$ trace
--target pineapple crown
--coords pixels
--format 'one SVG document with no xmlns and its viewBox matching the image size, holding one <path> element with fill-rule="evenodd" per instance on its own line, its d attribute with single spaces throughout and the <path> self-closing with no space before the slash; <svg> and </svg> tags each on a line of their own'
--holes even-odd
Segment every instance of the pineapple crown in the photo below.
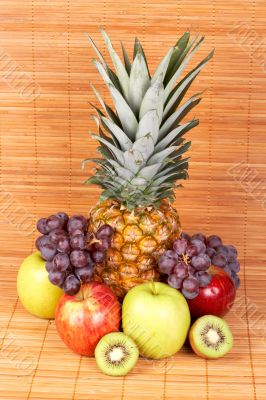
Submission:
<svg viewBox="0 0 266 400">
<path fill-rule="evenodd" d="M 206 63 L 212 58 L 214 51 L 210 52 L 197 66 L 180 79 L 181 74 L 190 60 L 203 42 L 204 38 L 197 35 L 191 39 L 189 32 L 185 32 L 175 45 L 171 47 L 151 77 L 143 47 L 136 37 L 132 64 L 125 48 L 121 43 L 124 63 L 119 56 L 106 33 L 101 31 L 104 40 L 113 63 L 114 71 L 109 67 L 90 36 L 88 38 L 98 57 L 93 62 L 103 79 L 111 95 L 114 105 L 114 110 L 106 103 L 93 85 L 91 86 L 99 102 L 101 109 L 93 105 L 97 113 L 94 117 L 98 130 L 98 134 L 92 136 L 99 141 L 98 151 L 103 158 L 89 158 L 82 162 L 96 162 L 95 175 L 88 179 L 84 184 L 95 184 L 104 189 L 99 200 L 115 199 L 130 210 L 136 207 L 159 206 L 164 198 L 174 201 L 175 195 L 174 190 L 182 185 L 176 183 L 177 180 L 188 178 L 188 158 L 183 158 L 183 154 L 189 149 L 191 142 L 184 140 L 183 135 L 199 123 L 198 119 L 193 118 L 190 122 L 180 123 L 183 119 L 200 101 L 200 93 L 194 95 L 181 104 L 186 93 L 192 83 Z"/>
</svg>

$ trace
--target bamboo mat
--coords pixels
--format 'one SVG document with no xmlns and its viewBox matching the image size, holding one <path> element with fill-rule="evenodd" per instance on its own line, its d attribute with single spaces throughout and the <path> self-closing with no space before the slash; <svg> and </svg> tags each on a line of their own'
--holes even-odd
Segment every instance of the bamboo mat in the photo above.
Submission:
<svg viewBox="0 0 266 400">
<path fill-rule="evenodd" d="M 1 119 L 0 172 L 1 197 L 0 208 L 0 344 L 0 400 L 53 399 L 97 400 L 102 398 L 127 400 L 148 399 L 223 399 L 259 400 L 266 399 L 265 248 L 266 204 L 265 86 L 266 66 L 265 31 L 266 3 L 262 0 L 229 1 L 183 0 L 92 1 L 88 0 L 2 0 L 0 11 L 0 66 L 0 105 Z M 215 59 L 207 66 L 194 86 L 194 93 L 207 88 L 202 102 L 195 113 L 202 123 L 189 135 L 192 140 L 190 181 L 184 183 L 185 189 L 177 191 L 176 206 L 179 210 L 184 230 L 220 234 L 226 242 L 235 244 L 240 251 L 242 283 L 235 306 L 227 318 L 235 336 L 234 350 L 222 360 L 205 361 L 195 356 L 186 347 L 171 360 L 156 363 L 140 360 L 133 372 L 124 379 L 107 377 L 99 373 L 93 359 L 81 358 L 68 350 L 58 338 L 53 321 L 40 320 L 26 313 L 17 299 L 15 284 L 17 271 L 22 259 L 34 250 L 34 224 L 37 217 L 46 216 L 57 210 L 85 213 L 97 201 L 98 189 L 81 185 L 90 171 L 81 172 L 80 161 L 95 152 L 96 145 L 88 135 L 95 128 L 90 118 L 92 95 L 88 84 L 90 79 L 108 97 L 103 85 L 90 62 L 94 55 L 83 33 L 88 31 L 103 49 L 103 43 L 98 30 L 100 26 L 106 29 L 117 46 L 122 38 L 127 48 L 131 49 L 135 34 L 142 40 L 153 69 L 165 50 L 186 29 L 206 34 L 206 41 L 200 52 L 199 57 L 216 47 Z"/>
</svg>

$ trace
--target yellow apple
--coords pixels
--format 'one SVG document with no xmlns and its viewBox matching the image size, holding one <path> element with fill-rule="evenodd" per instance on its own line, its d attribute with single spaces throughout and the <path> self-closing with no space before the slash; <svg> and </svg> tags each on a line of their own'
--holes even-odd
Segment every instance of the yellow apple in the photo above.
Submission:
<svg viewBox="0 0 266 400">
<path fill-rule="evenodd" d="M 63 293 L 61 289 L 51 283 L 48 278 L 48 274 L 45 267 L 45 262 L 41 257 L 39 252 L 35 252 L 23 261 L 18 272 L 17 281 L 17 289 L 20 300 L 25 309 L 32 314 L 40 318 L 54 319 L 56 307 L 59 300 Z"/>
<path fill-rule="evenodd" d="M 158 359 L 169 357 L 173 355 L 181 349 L 186 339 L 190 325 L 190 312 L 185 298 L 179 291 L 163 283 L 157 282 L 151 282 L 136 286 L 129 291 L 125 297 L 122 307 L 122 324 L 124 333 L 132 338 L 138 346 L 141 355 L 147 358 Z"/>
</svg>

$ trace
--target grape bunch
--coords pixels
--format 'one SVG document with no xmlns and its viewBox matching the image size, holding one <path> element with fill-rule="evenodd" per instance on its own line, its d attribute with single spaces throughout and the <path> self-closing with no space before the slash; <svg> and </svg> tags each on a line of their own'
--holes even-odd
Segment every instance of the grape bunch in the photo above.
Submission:
<svg viewBox="0 0 266 400">
<path fill-rule="evenodd" d="M 188 299 L 194 299 L 199 293 L 200 288 L 208 286 L 211 280 L 211 275 L 208 270 L 211 265 L 214 265 L 223 268 L 229 275 L 234 283 L 235 287 L 239 288 L 240 280 L 237 274 L 240 268 L 239 262 L 237 260 L 237 251 L 235 247 L 231 245 L 225 246 L 222 241 L 218 236 L 213 235 L 207 238 L 204 234 L 198 233 L 191 236 L 183 232 L 178 240 L 174 241 L 172 249 L 165 251 L 161 256 L 158 263 L 160 272 L 168 276 L 167 281 L 171 287 L 181 290 L 182 294 Z"/>
<path fill-rule="evenodd" d="M 74 295 L 79 291 L 81 284 L 89 282 L 93 276 L 95 263 L 100 263 L 104 261 L 106 256 L 106 252 L 110 246 L 113 229 L 108 225 L 102 225 L 95 235 L 88 231 L 88 221 L 83 215 L 75 215 L 69 218 L 65 212 L 60 212 L 47 218 L 40 218 L 37 223 L 37 229 L 42 235 L 36 239 L 36 247 L 40 252 L 42 257 L 46 262 L 46 268 L 51 283 L 60 287 L 69 295 Z"/>
</svg>

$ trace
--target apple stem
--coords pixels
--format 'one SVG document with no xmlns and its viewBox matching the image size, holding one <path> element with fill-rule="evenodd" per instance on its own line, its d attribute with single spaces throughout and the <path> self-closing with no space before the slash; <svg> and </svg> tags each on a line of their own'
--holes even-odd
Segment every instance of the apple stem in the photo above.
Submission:
<svg viewBox="0 0 266 400">
<path fill-rule="evenodd" d="M 157 295 L 158 294 L 156 288 L 155 283 L 152 279 L 151 284 L 152 293 L 155 295 Z"/>
</svg>

